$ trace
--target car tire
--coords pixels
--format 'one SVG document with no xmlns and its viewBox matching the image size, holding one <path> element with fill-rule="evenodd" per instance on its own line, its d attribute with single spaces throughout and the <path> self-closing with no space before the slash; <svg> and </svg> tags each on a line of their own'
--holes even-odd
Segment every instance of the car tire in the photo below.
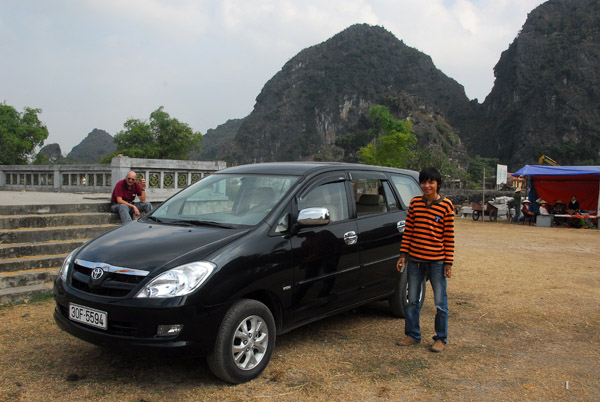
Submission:
<svg viewBox="0 0 600 402">
<path fill-rule="evenodd" d="M 398 279 L 394 293 L 388 300 L 390 311 L 396 316 L 403 318 L 406 316 L 406 309 L 408 302 L 408 279 L 407 268 L 405 268 Z M 421 298 L 419 304 L 421 307 L 423 304 L 425 299 L 426 285 L 425 279 L 421 284 Z"/>
<path fill-rule="evenodd" d="M 261 374 L 268 364 L 274 348 L 276 336 L 275 321 L 269 309 L 261 302 L 249 299 L 241 299 L 231 306 L 225 315 L 218 333 L 212 354 L 207 357 L 208 364 L 212 372 L 219 378 L 227 382 L 238 384 L 254 379 Z"/>
</svg>

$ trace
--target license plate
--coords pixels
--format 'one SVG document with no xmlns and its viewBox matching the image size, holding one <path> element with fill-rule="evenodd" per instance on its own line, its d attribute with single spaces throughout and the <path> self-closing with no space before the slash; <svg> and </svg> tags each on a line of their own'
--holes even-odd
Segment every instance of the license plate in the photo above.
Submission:
<svg viewBox="0 0 600 402">
<path fill-rule="evenodd" d="M 69 303 L 69 318 L 72 320 L 106 330 L 107 328 L 107 313 L 103 311 L 90 308 L 73 303 Z"/>
</svg>

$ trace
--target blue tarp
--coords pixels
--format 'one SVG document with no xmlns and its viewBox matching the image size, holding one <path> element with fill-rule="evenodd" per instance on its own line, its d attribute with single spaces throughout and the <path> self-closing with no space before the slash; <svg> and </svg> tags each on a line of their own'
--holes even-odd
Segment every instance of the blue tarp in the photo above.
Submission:
<svg viewBox="0 0 600 402">
<path fill-rule="evenodd" d="M 556 166 L 534 165 L 526 165 L 522 168 L 513 174 L 513 176 L 536 176 L 541 175 L 556 176 L 579 175 L 585 175 L 589 174 L 600 175 L 600 166 Z"/>
</svg>

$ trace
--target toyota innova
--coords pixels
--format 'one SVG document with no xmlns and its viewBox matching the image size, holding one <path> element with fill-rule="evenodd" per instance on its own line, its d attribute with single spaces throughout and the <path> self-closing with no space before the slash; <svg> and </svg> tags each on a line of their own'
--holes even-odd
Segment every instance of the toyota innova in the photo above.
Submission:
<svg viewBox="0 0 600 402">
<path fill-rule="evenodd" d="M 343 163 L 291 162 L 248 165 L 225 169 L 209 176 L 181 191 L 146 216 L 106 233 L 76 249 L 66 258 L 54 285 L 55 319 L 61 329 L 88 342 L 109 347 L 169 349 L 186 349 L 205 356 L 215 376 L 232 383 L 239 383 L 253 379 L 262 372 L 270 360 L 277 336 L 300 326 L 373 301 L 388 300 L 392 314 L 403 317 L 406 300 L 406 275 L 395 269 L 409 201 L 421 192 L 416 171 Z"/>
</svg>

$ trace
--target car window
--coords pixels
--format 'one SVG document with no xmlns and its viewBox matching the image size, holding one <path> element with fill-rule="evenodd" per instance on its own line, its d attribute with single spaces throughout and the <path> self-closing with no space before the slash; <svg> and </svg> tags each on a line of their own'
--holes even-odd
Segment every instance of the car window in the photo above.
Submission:
<svg viewBox="0 0 600 402">
<path fill-rule="evenodd" d="M 361 216 L 386 212 L 396 208 L 395 200 L 391 194 L 391 191 L 388 186 L 387 193 L 384 185 L 384 181 L 379 179 L 357 178 L 351 180 L 356 207 L 357 216 Z"/>
<path fill-rule="evenodd" d="M 422 194 L 420 187 L 416 181 L 412 178 L 407 176 L 397 175 L 391 175 L 392 181 L 393 184 L 401 198 L 403 205 L 408 206 L 412 198 L 418 195 Z"/>
<path fill-rule="evenodd" d="M 234 175 L 214 174 L 185 189 L 159 207 L 152 215 L 166 223 L 174 221 L 192 220 L 196 222 L 213 222 L 234 225 L 254 225 L 261 221 L 279 201 L 296 181 L 296 177 L 266 175 Z"/>
<path fill-rule="evenodd" d="M 329 183 L 318 186 L 310 190 L 305 194 L 298 198 L 298 209 L 300 210 L 312 207 L 317 207 L 326 208 L 329 210 L 331 222 L 334 222 L 348 219 L 349 215 L 347 199 L 344 182 L 337 182 L 333 183 Z"/>
<path fill-rule="evenodd" d="M 275 230 L 276 233 L 282 233 L 288 231 L 289 227 L 289 213 L 286 212 L 286 213 L 279 218 L 277 222 L 277 224 Z"/>
</svg>

